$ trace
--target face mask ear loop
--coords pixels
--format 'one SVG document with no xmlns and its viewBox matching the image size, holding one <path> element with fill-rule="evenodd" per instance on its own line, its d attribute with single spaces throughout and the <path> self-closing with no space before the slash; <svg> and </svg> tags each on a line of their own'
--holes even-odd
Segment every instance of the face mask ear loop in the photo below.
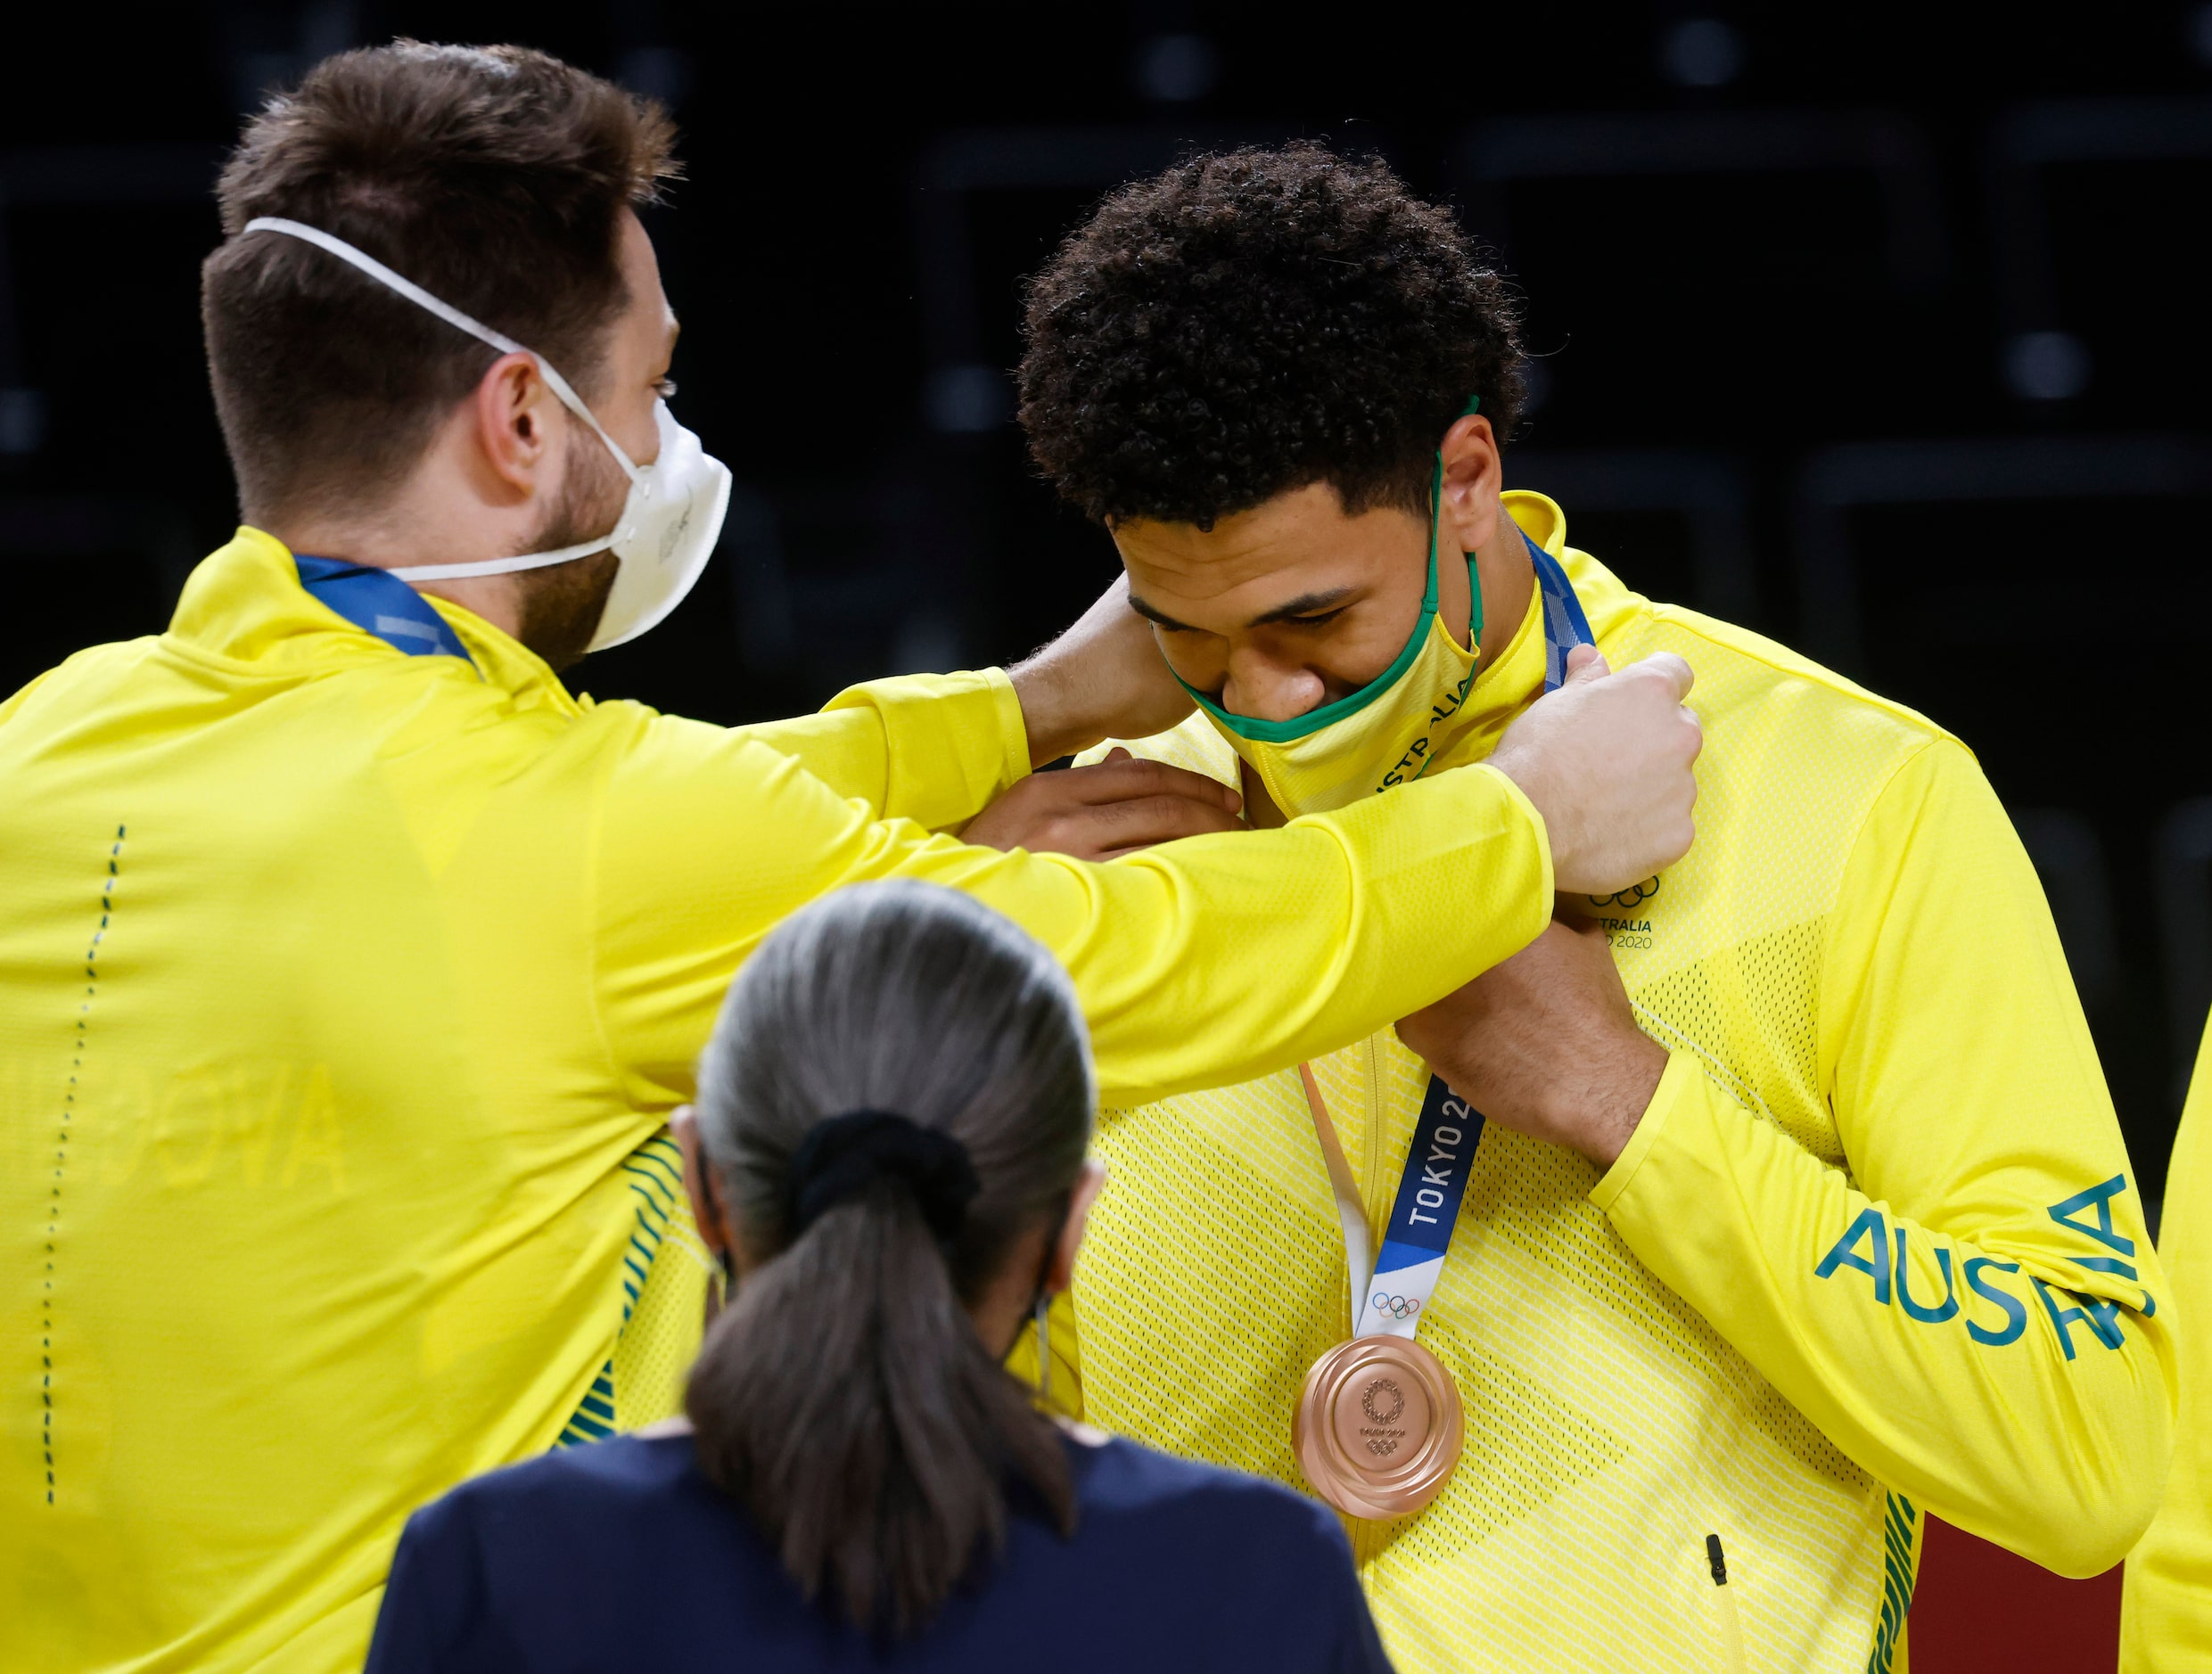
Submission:
<svg viewBox="0 0 2212 1674">
<path fill-rule="evenodd" d="M 1484 600 L 1475 553 L 1462 554 L 1468 564 L 1470 593 L 1469 622 L 1468 643 L 1470 652 L 1479 659 L 1481 639 L 1484 624 Z M 1428 563 L 1429 568 L 1430 609 L 1435 609 L 1437 549 L 1441 527 L 1441 491 L 1443 472 L 1441 447 L 1435 455 L 1432 487 L 1431 539 Z M 1471 416 L 1479 411 L 1480 397 L 1470 397 L 1459 417 Z"/>
<path fill-rule="evenodd" d="M 593 414 L 558 372 L 533 351 L 522 350 L 530 355 L 542 376 L 564 405 L 590 429 L 604 446 L 633 485 L 643 479 L 643 471 L 607 433 Z"/>
<path fill-rule="evenodd" d="M 606 432 L 564 378 L 537 352 L 484 325 L 345 242 L 308 225 L 281 217 L 256 217 L 246 224 L 241 233 L 274 232 L 308 242 L 346 262 L 445 322 L 503 352 L 528 354 L 558 399 L 592 430 L 634 483 L 640 479 L 641 470 Z"/>
</svg>

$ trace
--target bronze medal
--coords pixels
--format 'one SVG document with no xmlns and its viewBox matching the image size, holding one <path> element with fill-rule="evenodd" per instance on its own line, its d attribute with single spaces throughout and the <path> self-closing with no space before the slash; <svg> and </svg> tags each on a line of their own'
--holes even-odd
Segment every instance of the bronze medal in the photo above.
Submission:
<svg viewBox="0 0 2212 1674">
<path fill-rule="evenodd" d="M 1317 1360 L 1309 1374 L 1293 1423 L 1294 1450 L 1303 1473 L 1320 1497 L 1346 1515 L 1373 1519 L 1402 1516 L 1421 1509 L 1440 1493 L 1457 1466 L 1464 1438 L 1461 1403 L 1455 1383 L 1437 1357 L 1412 1339 L 1377 1333 L 1340 1342 Z"/>
<path fill-rule="evenodd" d="M 1442 1491 L 1456 1468 L 1464 1439 L 1460 1392 L 1444 1364 L 1412 1337 L 1378 1332 L 1341 1342 L 1319 1358 L 1310 1371 L 1293 1422 L 1293 1452 L 1318 1496 L 1346 1515 L 1372 1519 L 1399 1517 L 1421 1510 Z M 1363 1293 L 1373 1268 L 1360 1194 L 1310 1064 L 1300 1063 L 1299 1071 L 1337 1205 L 1355 1297 Z M 1398 1315 L 1402 1321 L 1421 1307 L 1414 1297 Z"/>
</svg>

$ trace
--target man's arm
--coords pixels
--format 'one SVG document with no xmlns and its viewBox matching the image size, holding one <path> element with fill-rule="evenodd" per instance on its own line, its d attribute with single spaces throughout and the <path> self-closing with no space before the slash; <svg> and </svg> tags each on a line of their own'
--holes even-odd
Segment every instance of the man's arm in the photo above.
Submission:
<svg viewBox="0 0 2212 1674">
<path fill-rule="evenodd" d="M 2119 1561 L 2152 1513 L 2167 1466 L 2175 1394 L 2171 1311 L 2109 1096 L 2036 878 L 1994 795 L 1963 748 L 1939 740 L 1899 770 L 1864 822 L 1829 923 L 1817 1036 L 1818 1060 L 1851 1172 L 1831 1168 L 1728 1096 L 1686 1050 L 1671 1054 L 1638 1034 L 1600 940 L 1594 956 L 1611 989 L 1580 1019 L 1534 972 L 1588 959 L 1593 933 L 1556 926 L 1521 971 L 1509 966 L 1473 986 L 1522 986 L 1517 1019 L 1491 1018 L 1444 1042 L 1429 1018 L 1401 1029 L 1416 1049 L 1469 1063 L 1447 1078 L 1491 1117 L 1573 1145 L 1609 1169 L 1591 1195 L 1630 1246 L 1858 1465 L 1950 1521 L 2068 1575 L 2093 1574 Z"/>
<path fill-rule="evenodd" d="M 636 728 L 602 793 L 596 866 L 602 1015 L 635 1108 L 653 1111 L 681 1101 L 727 985 L 751 948 L 787 914 L 839 886 L 868 879 L 907 876 L 958 887 L 1006 913 L 1048 945 L 1070 969 L 1089 1022 L 1103 1091 L 1117 1104 L 1142 1104 L 1176 1091 L 1241 1080 L 1347 1043 L 1442 994 L 1525 944 L 1547 918 L 1553 874 L 1541 819 L 1511 782 L 1488 768 L 1466 768 L 1280 831 L 1197 837 L 1104 865 L 965 845 L 904 821 L 875 821 L 792 760 L 736 733 L 639 710 L 621 718 L 602 710 L 603 724 Z"/>
<path fill-rule="evenodd" d="M 839 693 L 818 713 L 737 728 L 743 734 L 794 759 L 840 797 L 857 800 L 871 818 L 908 819 L 932 831 L 961 825 L 1031 772 L 1022 703 L 1007 672 L 996 669 L 974 672 L 892 677 L 852 686 Z"/>
<path fill-rule="evenodd" d="M 1141 736 L 1172 725 L 1193 707 L 1157 651 L 1149 624 L 1128 609 L 1126 579 L 1118 578 L 1081 619 L 1046 647 L 1012 669 L 887 678 L 847 688 L 817 714 L 744 727 L 744 733 L 799 761 L 840 796 L 856 799 L 875 819 L 906 818 L 933 831 L 956 828 L 974 818 L 1040 765 L 1079 751 L 1111 734 Z M 1061 785 L 1033 788 L 1007 814 L 1008 824 L 1024 827 L 1055 819 L 1083 825 L 1082 846 L 1093 848 L 1113 823 L 1085 820 L 1083 809 L 1147 794 L 1215 805 L 1205 788 L 1172 775 L 1164 783 L 1106 792 Z M 1180 805 L 1134 816 L 1154 841 L 1213 827 L 1203 813 Z"/>
<path fill-rule="evenodd" d="M 12 694 L 0 699 L 0 723 L 4 723 L 25 706 L 31 695 L 53 670 L 42 671 Z"/>
<path fill-rule="evenodd" d="M 1159 763 L 1127 761 L 1049 774 L 1030 774 L 1018 683 L 994 669 L 977 673 L 891 678 L 849 688 L 818 713 L 740 728 L 745 735 L 794 759 L 839 795 L 857 802 L 872 819 L 900 818 L 997 848 L 1026 847 L 1098 860 L 1180 837 L 1236 828 L 1240 799 L 1205 777 Z"/>
<path fill-rule="evenodd" d="M 1595 661 L 1513 723 L 1489 765 L 1459 769 L 1274 832 L 1201 835 L 1098 865 L 1016 848 L 1008 853 L 929 835 L 911 821 L 876 821 L 788 757 L 742 734 L 627 706 L 604 706 L 595 723 L 615 731 L 591 849 L 600 999 L 613 1060 L 636 1110 L 653 1112 L 681 1102 L 727 983 L 752 948 L 783 916 L 836 887 L 873 878 L 909 877 L 963 888 L 1043 940 L 1069 969 L 1089 1022 L 1102 1091 L 1122 1105 L 1249 1079 L 1348 1043 L 1434 1000 L 1515 951 L 1542 928 L 1554 884 L 1610 891 L 1672 862 L 1690 847 L 1698 726 L 1681 703 L 1690 673 L 1680 659 L 1659 655 L 1612 677 Z M 1556 851 L 1546 827 L 1570 834 Z"/>
<path fill-rule="evenodd" d="M 1593 645 L 1569 652 L 1566 680 L 1514 720 L 1484 764 L 1511 780 L 1534 807 L 1544 826 L 1561 891 L 1608 895 L 1669 865 L 1692 844 L 1697 785 L 1691 767 L 1702 747 L 1702 727 L 1684 702 L 1694 675 L 1682 657 L 1659 652 L 1614 674 Z M 1104 859 L 1174 837 L 1229 828 L 1238 801 L 1205 775 L 1155 761 L 1132 760 L 1118 747 L 1099 762 L 1056 775 L 1057 790 L 1032 779 L 966 829 L 970 841 Z M 1128 775 L 1137 789 L 1114 790 L 1115 775 Z"/>
</svg>

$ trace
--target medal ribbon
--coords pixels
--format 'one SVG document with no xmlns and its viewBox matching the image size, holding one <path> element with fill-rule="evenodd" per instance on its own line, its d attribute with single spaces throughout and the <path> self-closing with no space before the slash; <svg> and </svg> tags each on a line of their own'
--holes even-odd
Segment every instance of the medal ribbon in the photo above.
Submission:
<svg viewBox="0 0 2212 1674">
<path fill-rule="evenodd" d="M 1353 1290 L 1353 1336 L 1387 1334 L 1411 1339 L 1438 1283 L 1485 1119 L 1432 1073 L 1379 1252 L 1369 1266 L 1369 1232 L 1360 1193 L 1309 1063 L 1298 1066 L 1336 1199 Z M 1595 643 L 1585 615 L 1561 563 L 1524 534 L 1542 599 L 1546 642 L 1544 690 L 1549 693 L 1564 683 L 1567 653 L 1576 645 Z"/>
<path fill-rule="evenodd" d="M 1561 563 L 1524 533 L 1524 541 L 1529 553 L 1542 601 L 1546 646 L 1544 692 L 1555 691 L 1565 680 L 1566 655 L 1578 645 L 1596 644 L 1585 614 Z"/>
<path fill-rule="evenodd" d="M 1380 1334 L 1412 1337 L 1439 1279 L 1485 1119 L 1450 1090 L 1443 1078 L 1432 1074 L 1382 1244 L 1353 1332 L 1354 1337 Z"/>
</svg>

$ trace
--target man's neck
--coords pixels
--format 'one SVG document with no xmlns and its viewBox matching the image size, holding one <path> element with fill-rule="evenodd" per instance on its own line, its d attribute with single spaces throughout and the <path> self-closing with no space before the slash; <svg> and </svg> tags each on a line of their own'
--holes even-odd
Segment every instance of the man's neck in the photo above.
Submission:
<svg viewBox="0 0 2212 1674">
<path fill-rule="evenodd" d="M 380 569 L 470 562 L 530 550 L 528 544 L 543 511 L 489 476 L 481 464 L 449 440 L 433 447 L 406 481 L 374 505 L 267 508 L 265 521 L 249 512 L 248 519 L 295 552 Z M 418 591 L 456 603 L 519 641 L 524 623 L 523 583 L 516 574 L 412 582 Z M 457 414 L 449 430 L 466 415 Z"/>
<path fill-rule="evenodd" d="M 450 530 L 434 532 L 429 528 L 413 528 L 407 519 L 349 519 L 323 516 L 288 517 L 279 514 L 262 521 L 250 519 L 295 554 L 326 558 L 377 569 L 467 562 L 504 554 L 458 537 Z M 417 591 L 456 603 L 519 641 L 523 620 L 522 585 L 517 575 L 508 574 L 413 583 Z"/>
<path fill-rule="evenodd" d="M 1245 818 L 1247 825 L 1254 829 L 1274 829 L 1287 824 L 1287 816 L 1275 804 L 1250 764 L 1239 757 L 1238 762 Z"/>
<path fill-rule="evenodd" d="M 1484 624 L 1479 647 L 1478 669 L 1492 668 L 1511 643 L 1525 618 L 1535 585 L 1534 570 L 1523 533 L 1501 504 L 1497 513 L 1494 536 L 1476 549 L 1474 576 L 1482 591 Z M 1460 624 L 1460 638 L 1464 644 L 1465 621 Z"/>
</svg>

